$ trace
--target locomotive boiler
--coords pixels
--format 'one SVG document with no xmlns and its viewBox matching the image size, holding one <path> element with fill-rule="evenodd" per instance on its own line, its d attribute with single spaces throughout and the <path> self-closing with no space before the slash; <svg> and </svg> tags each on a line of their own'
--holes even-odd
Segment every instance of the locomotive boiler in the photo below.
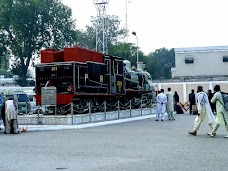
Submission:
<svg viewBox="0 0 228 171">
<path fill-rule="evenodd" d="M 137 68 L 131 66 L 131 62 L 127 60 L 125 60 L 123 61 L 124 65 L 124 73 L 125 87 L 127 94 L 127 96 L 131 96 L 135 103 L 143 98 L 146 99 L 150 99 L 155 95 L 154 88 L 151 75 L 146 71 L 145 63 L 144 65 L 142 62 L 138 62 L 137 64 Z"/>
</svg>

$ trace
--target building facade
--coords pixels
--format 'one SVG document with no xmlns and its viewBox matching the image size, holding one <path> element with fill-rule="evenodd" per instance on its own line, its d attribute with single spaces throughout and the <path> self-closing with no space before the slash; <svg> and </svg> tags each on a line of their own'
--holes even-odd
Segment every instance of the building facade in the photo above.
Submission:
<svg viewBox="0 0 228 171">
<path fill-rule="evenodd" d="M 202 78 L 209 77 L 207 78 L 213 77 L 211 78 L 218 77 L 228 77 L 228 46 L 210 46 L 208 47 L 203 47 L 181 48 L 175 48 L 175 68 L 171 68 L 172 78 Z"/>
</svg>

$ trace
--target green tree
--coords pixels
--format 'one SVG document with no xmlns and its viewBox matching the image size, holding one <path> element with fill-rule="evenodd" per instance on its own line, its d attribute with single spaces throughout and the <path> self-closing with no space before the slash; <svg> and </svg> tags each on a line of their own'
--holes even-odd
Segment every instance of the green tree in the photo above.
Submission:
<svg viewBox="0 0 228 171">
<path fill-rule="evenodd" d="M 17 62 L 16 67 L 16 71 L 14 68 L 14 74 L 18 75 L 20 79 L 19 82 L 21 86 L 24 86 L 26 81 L 28 68 L 34 56 L 36 56 L 42 48 L 61 48 L 64 46 L 71 46 L 76 38 L 75 22 L 72 18 L 72 13 L 70 8 L 64 5 L 58 0 L 0 0 L 0 39 L 1 51 L 0 49 L 1 57 L 7 51 L 14 57 Z"/>
<path fill-rule="evenodd" d="M 171 68 L 175 66 L 175 56 L 174 49 L 169 50 L 165 48 L 160 48 L 162 49 L 158 49 L 148 55 L 148 70 L 151 74 L 153 79 L 170 79 L 171 77 Z"/>
<path fill-rule="evenodd" d="M 95 52 L 96 48 L 96 32 L 93 27 L 87 26 L 86 25 L 86 30 L 77 30 L 77 37 L 76 44 L 81 47 L 84 48 L 92 50 L 94 50 Z"/>
<path fill-rule="evenodd" d="M 123 43 L 119 42 L 121 43 L 117 43 L 114 45 L 110 45 L 109 48 L 109 55 L 122 57 L 125 60 L 129 60 L 132 64 L 132 66 L 136 66 L 137 56 L 137 47 L 133 45 L 135 44 L 129 43 Z M 139 56 L 139 61 L 141 61 L 145 63 L 145 57 L 142 51 L 139 50 L 138 54 Z"/>
</svg>

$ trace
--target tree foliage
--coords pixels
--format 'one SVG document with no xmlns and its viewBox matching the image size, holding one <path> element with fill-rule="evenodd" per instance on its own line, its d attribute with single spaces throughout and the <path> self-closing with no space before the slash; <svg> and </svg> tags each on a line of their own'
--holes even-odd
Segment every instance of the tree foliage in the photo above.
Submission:
<svg viewBox="0 0 228 171">
<path fill-rule="evenodd" d="M 120 28 L 120 20 L 118 16 L 113 15 L 111 16 L 107 15 L 105 19 L 106 25 L 107 40 L 108 50 L 108 52 L 111 47 L 111 46 L 119 44 L 122 41 L 126 38 L 127 34 L 127 32 L 125 28 Z M 97 18 L 95 17 L 91 17 L 91 21 L 90 25 L 87 25 L 85 30 L 78 30 L 77 35 L 77 43 L 79 46 L 93 50 L 96 50 L 96 34 L 97 22 Z"/>
<path fill-rule="evenodd" d="M 117 43 L 117 44 L 109 46 L 109 55 L 122 57 L 125 60 L 129 60 L 132 64 L 132 66 L 136 66 L 137 56 L 137 47 L 133 45 L 135 44 L 129 43 Z M 139 61 L 141 61 L 145 63 L 145 57 L 142 51 L 139 50 L 138 54 L 139 56 Z"/>
<path fill-rule="evenodd" d="M 33 57 L 38 54 L 41 48 L 60 48 L 64 46 L 68 46 L 72 45 L 76 37 L 75 28 L 75 22 L 72 18 L 72 13 L 70 8 L 64 5 L 58 0 L 0 0 L 0 55 L 3 56 L 8 52 L 15 58 L 15 61 L 20 62 L 16 65 L 18 69 L 14 70 L 14 74 L 19 76 L 21 78 L 20 85 L 24 87 L 27 76 L 27 71 Z"/>
<path fill-rule="evenodd" d="M 170 79 L 171 77 L 171 68 L 175 66 L 175 56 L 174 49 L 169 50 L 165 48 L 163 48 L 155 50 L 155 52 L 149 54 L 148 57 L 148 70 L 151 74 L 153 79 Z"/>
<path fill-rule="evenodd" d="M 60 0 L 0 0 L 0 64 L 7 61 L 7 56 L 13 57 L 15 62 L 11 65 L 11 69 L 14 75 L 18 75 L 18 79 L 17 82 L 22 86 L 24 86 L 26 81 L 28 68 L 33 62 L 34 57 L 38 57 L 39 52 L 43 48 L 52 48 L 61 49 L 64 47 L 69 47 L 76 44 L 87 49 L 96 50 L 96 30 L 97 22 L 96 17 L 91 17 L 91 21 L 90 25 L 87 25 L 85 30 L 76 30 L 75 22 L 72 18 L 72 13 L 70 8 L 62 4 Z M 132 65 L 136 65 L 137 53 L 137 47 L 138 49 L 139 60 L 147 64 L 147 68 L 154 79 L 164 79 L 171 78 L 171 67 L 174 67 L 174 49 L 169 50 L 164 48 L 158 49 L 147 56 L 144 55 L 140 48 L 131 43 L 123 43 L 127 35 L 127 30 L 120 27 L 120 19 L 116 16 L 106 16 L 107 34 L 108 55 L 123 57 L 123 59 L 131 61 Z"/>
</svg>

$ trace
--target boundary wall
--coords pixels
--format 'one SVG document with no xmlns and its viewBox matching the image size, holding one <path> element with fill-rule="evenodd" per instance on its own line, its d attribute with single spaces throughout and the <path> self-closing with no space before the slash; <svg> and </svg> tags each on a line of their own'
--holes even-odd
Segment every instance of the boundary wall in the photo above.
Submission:
<svg viewBox="0 0 228 171">
<path fill-rule="evenodd" d="M 154 82 L 154 86 L 156 91 L 160 90 L 161 88 L 165 90 L 165 94 L 167 91 L 168 87 L 170 87 L 173 92 L 176 91 L 179 95 L 180 101 L 181 103 L 185 103 L 185 102 L 189 101 L 188 95 L 190 94 L 192 89 L 194 89 L 196 95 L 197 90 L 197 86 L 199 86 L 199 85 L 203 86 L 203 90 L 206 92 L 210 89 L 213 93 L 214 91 L 214 86 L 218 84 L 219 85 L 220 85 L 222 93 L 223 92 L 228 92 L 228 81 L 204 81 L 200 82 L 163 82 L 158 83 Z"/>
</svg>

